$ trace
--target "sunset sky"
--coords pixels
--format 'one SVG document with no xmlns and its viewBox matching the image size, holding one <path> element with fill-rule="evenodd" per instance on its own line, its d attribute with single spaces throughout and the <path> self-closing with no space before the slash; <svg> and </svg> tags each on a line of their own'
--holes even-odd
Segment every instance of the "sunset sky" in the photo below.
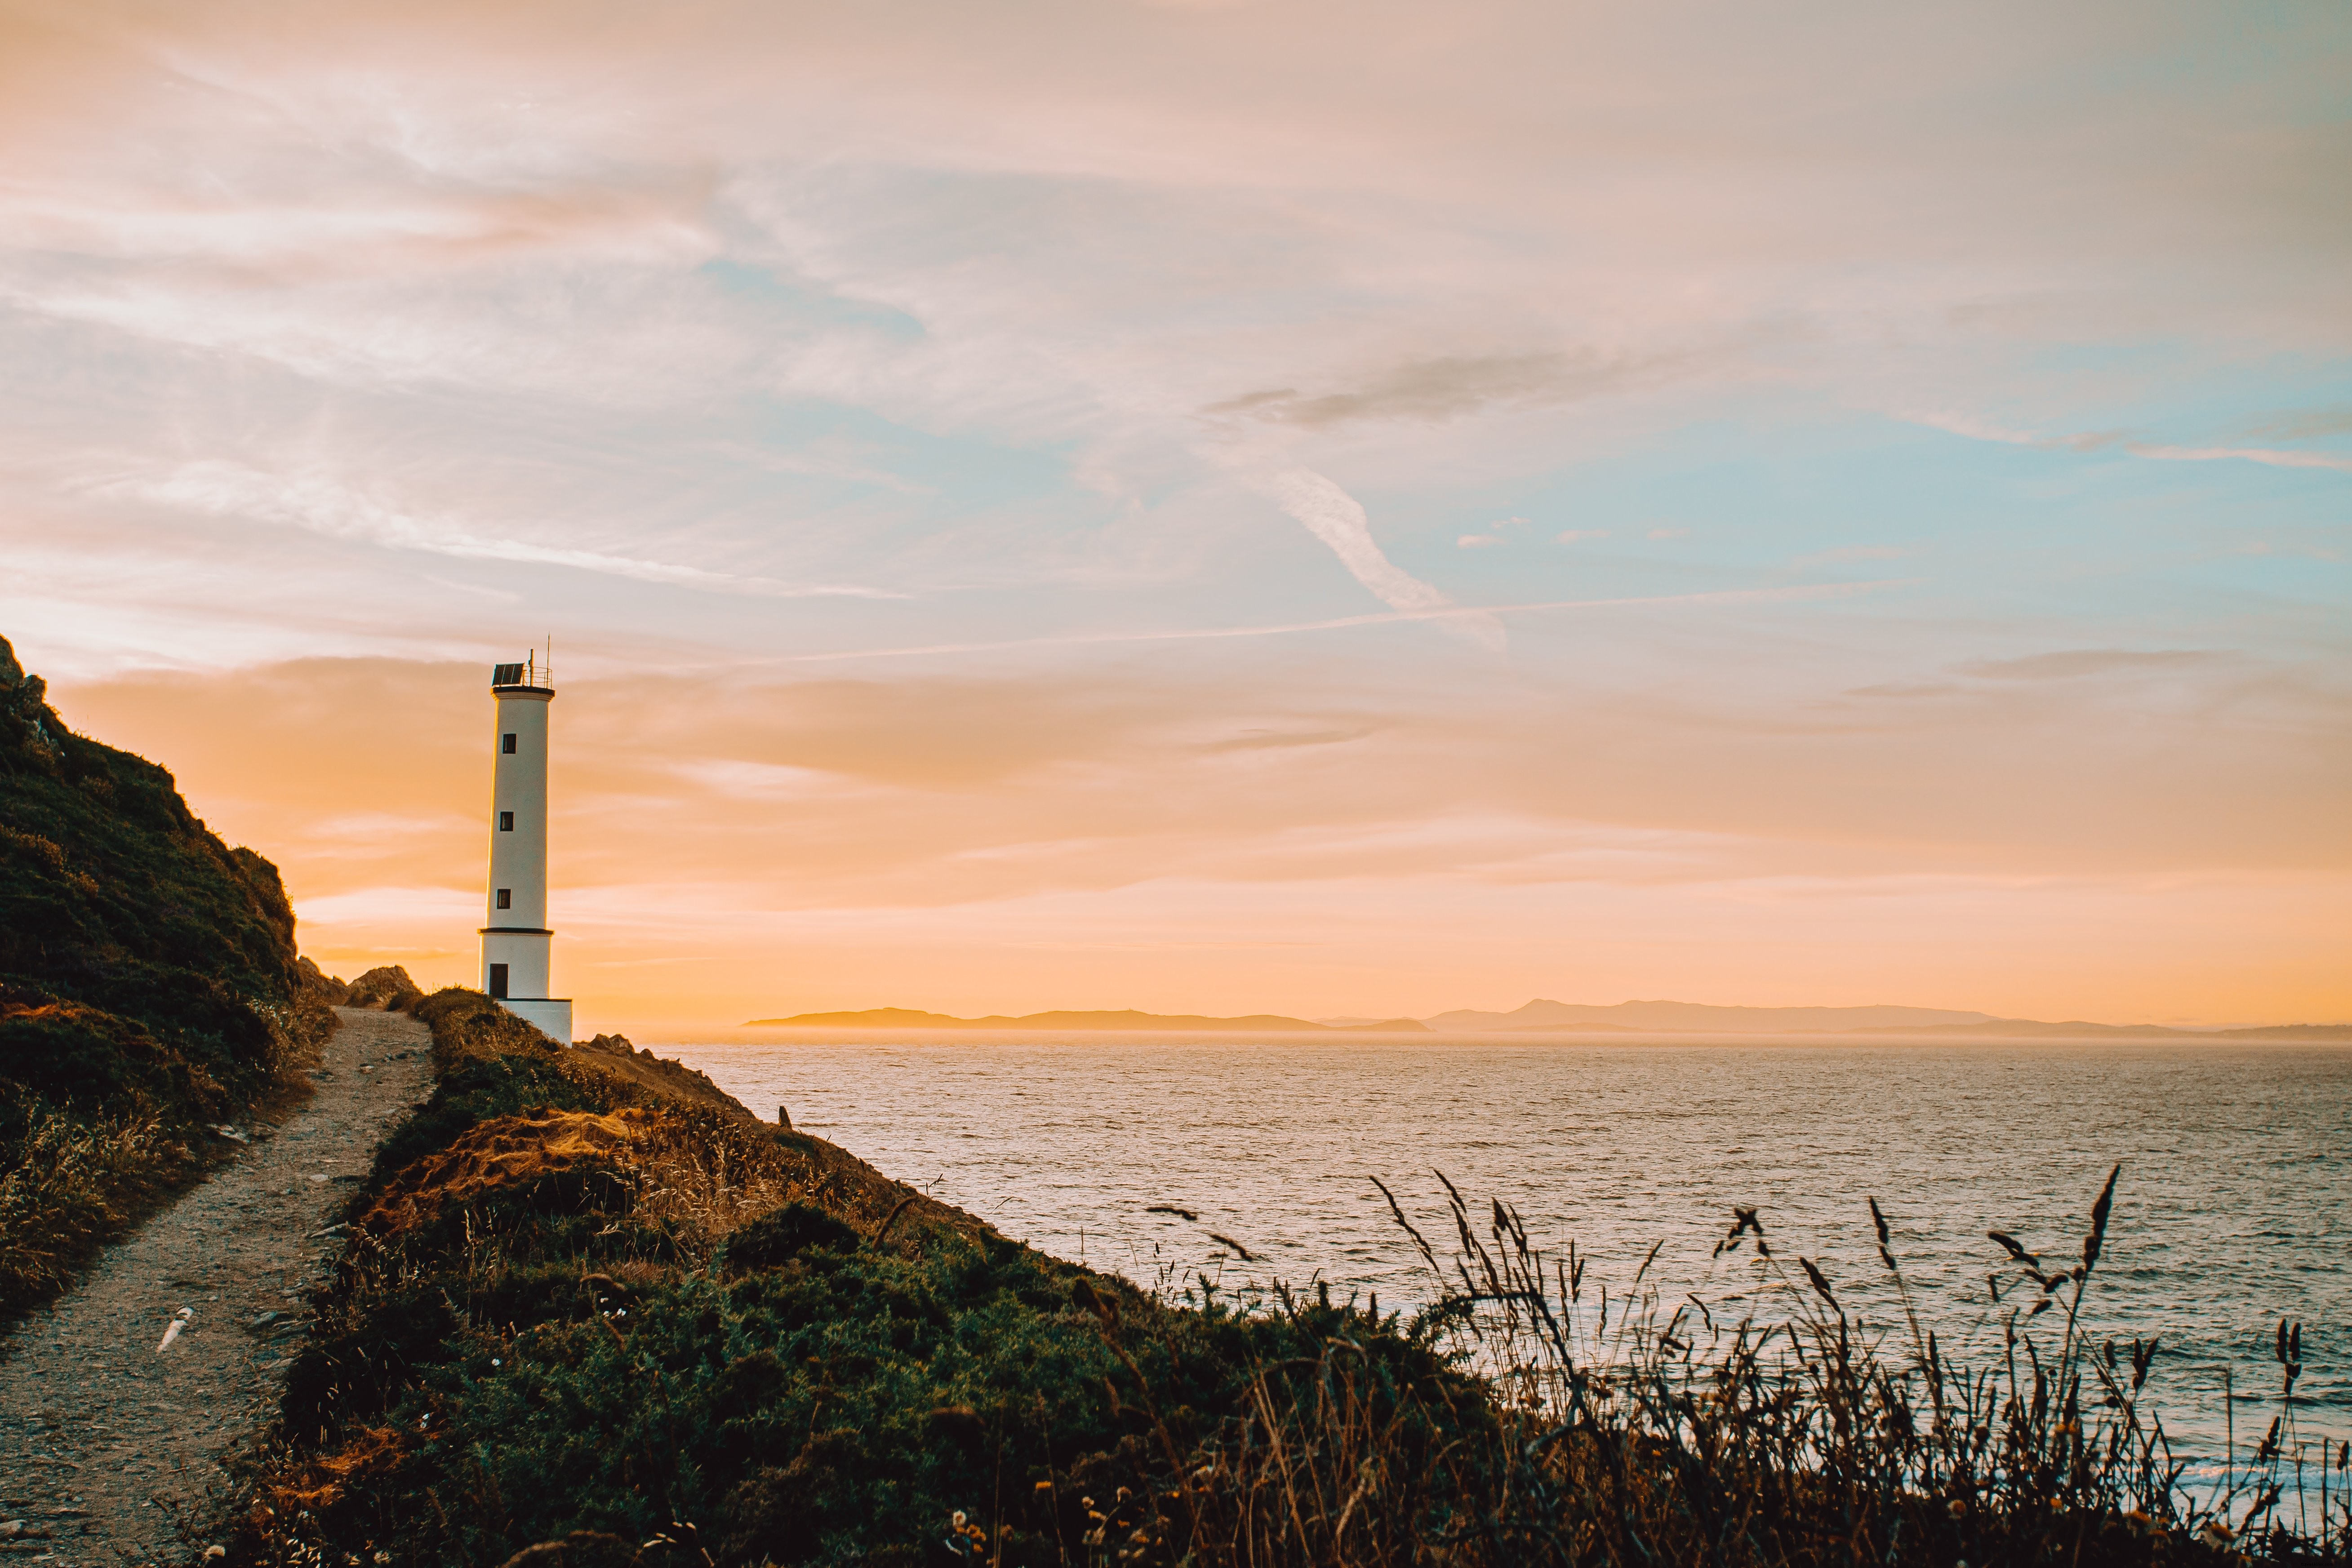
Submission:
<svg viewBox="0 0 2352 1568">
<path fill-rule="evenodd" d="M 284 868 L 310 954 L 341 973 L 398 962 L 428 984 L 475 980 L 488 805 L 491 664 L 553 637 L 556 975 L 585 1029 L 684 1032 L 782 1012 L 894 1005 L 965 1013 L 1066 1007 L 1383 1016 L 1555 999 L 1948 1005 L 2037 1017 L 2222 1024 L 2352 1017 L 2352 10 L 2339 5 L 1821 5 L 1236 4 L 72 4 L 0 6 L 0 623 L 74 727 L 171 766 L 199 815 Z"/>
</svg>

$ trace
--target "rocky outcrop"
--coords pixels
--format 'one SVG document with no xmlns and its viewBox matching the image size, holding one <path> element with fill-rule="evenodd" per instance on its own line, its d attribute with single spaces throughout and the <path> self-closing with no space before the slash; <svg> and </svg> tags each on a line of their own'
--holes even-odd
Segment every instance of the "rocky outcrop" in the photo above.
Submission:
<svg viewBox="0 0 2352 1568">
<path fill-rule="evenodd" d="M 388 1011 L 412 1011 L 415 1004 L 423 1000 L 425 994 L 401 965 L 377 967 L 365 972 L 349 984 L 344 1005 Z"/>
</svg>

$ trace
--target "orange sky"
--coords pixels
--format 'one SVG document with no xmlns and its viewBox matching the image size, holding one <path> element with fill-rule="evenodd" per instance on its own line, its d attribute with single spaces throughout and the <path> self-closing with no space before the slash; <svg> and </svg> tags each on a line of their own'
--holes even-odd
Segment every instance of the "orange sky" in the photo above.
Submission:
<svg viewBox="0 0 2352 1568">
<path fill-rule="evenodd" d="M 207 820 L 285 868 L 312 953 L 344 973 L 394 960 L 428 983 L 471 979 L 482 900 L 491 664 L 553 635 L 556 973 L 585 1027 L 679 1032 L 800 1010 L 877 1006 L 1398 1015 L 1554 999 L 1937 1005 L 2038 1017 L 2221 1023 L 2352 1018 L 2352 8 L 2084 4 L 1612 5 L 1559 0 L 1034 0 L 638 5 L 0 0 L 0 626 L 78 728 L 167 763 Z"/>
<path fill-rule="evenodd" d="M 1379 1015 L 1651 996 L 1746 1004 L 1905 1002 L 2029 1016 L 2219 1022 L 2344 1016 L 2347 830 L 2329 779 L 2242 743 L 2195 711 L 2139 723 L 2123 755 L 2072 698 L 1988 681 L 1967 715 L 1890 726 L 1825 698 L 1801 734 L 1697 692 L 1620 694 L 1518 684 L 1466 708 L 1444 690 L 1352 690 L 1335 658 L 1317 695 L 1262 700 L 1269 660 L 1253 656 L 1180 679 L 1144 668 L 1000 677 L 792 678 L 721 672 L 565 679 L 556 705 L 552 846 L 559 973 L 586 1026 L 674 1032 L 799 1011 L 889 1005 L 974 1014 L 1056 1006 Z M 146 674 L 68 685 L 57 694 L 72 723 L 167 762 L 210 825 L 278 861 L 302 912 L 304 948 L 333 970 L 398 961 L 428 985 L 475 976 L 491 717 L 484 668 L 466 664 L 321 658 L 221 674 Z"/>
</svg>

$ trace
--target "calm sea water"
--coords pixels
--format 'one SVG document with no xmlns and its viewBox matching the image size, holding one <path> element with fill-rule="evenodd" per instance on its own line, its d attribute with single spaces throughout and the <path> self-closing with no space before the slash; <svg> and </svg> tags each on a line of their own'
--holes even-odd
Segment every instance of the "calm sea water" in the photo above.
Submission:
<svg viewBox="0 0 2352 1568">
<path fill-rule="evenodd" d="M 1444 1256 L 1451 1231 L 1439 1170 L 1481 1211 L 1490 1196 L 1516 1205 L 1535 1237 L 1592 1259 L 1588 1280 L 1621 1292 L 1655 1246 L 1650 1278 L 1670 1303 L 1691 1292 L 1720 1317 L 1773 1308 L 1750 1251 L 1711 1257 L 1737 1206 L 1758 1206 L 1777 1256 L 1816 1260 L 1850 1309 L 1879 1325 L 1902 1321 L 1874 1247 L 1865 1199 L 1878 1198 L 1924 1318 L 1951 1352 L 1989 1360 L 2003 1331 L 1986 1279 L 2004 1259 L 1987 1230 L 2009 1231 L 2058 1268 L 2078 1261 L 2090 1208 L 2112 1164 L 2123 1164 L 2105 1257 L 2084 1315 L 2096 1334 L 2164 1336 L 2155 1378 L 2168 1426 L 2210 1453 L 2226 1441 L 2223 1370 L 2233 1377 L 2238 1442 L 2255 1441 L 2278 1406 L 2273 1336 L 2281 1317 L 2303 1322 L 2306 1435 L 2352 1429 L 2352 1048 L 2102 1044 L 1479 1038 L 1457 1041 L 1097 1035 L 1056 1037 L 811 1036 L 780 1043 L 663 1046 L 765 1116 L 785 1103 L 795 1124 L 1044 1249 L 1152 1283 L 1203 1274 L 1225 1286 L 1319 1279 L 1402 1306 L 1431 1299 L 1434 1285 L 1370 1178 L 1385 1180 Z"/>
</svg>

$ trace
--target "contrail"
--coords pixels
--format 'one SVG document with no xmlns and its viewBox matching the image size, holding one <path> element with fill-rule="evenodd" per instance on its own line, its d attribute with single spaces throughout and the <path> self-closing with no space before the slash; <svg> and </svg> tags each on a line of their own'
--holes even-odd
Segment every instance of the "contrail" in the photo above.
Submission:
<svg viewBox="0 0 2352 1568">
<path fill-rule="evenodd" d="M 1319 620 L 1253 626 L 1143 632 L 1082 634 L 994 641 L 836 651 L 782 657 L 769 662 L 784 664 L 1007 650 L 1031 647 L 1220 639 L 1291 635 L 1379 625 L 1542 611 L 1752 603 L 1844 598 L 1883 589 L 1915 585 L 1925 579 L 1908 578 L 1655 596 L 1554 601 L 1488 605 L 1437 605 Z"/>
<path fill-rule="evenodd" d="M 1474 611 L 1457 611 L 1448 595 L 1393 565 L 1371 536 L 1366 509 L 1336 482 L 1312 469 L 1297 468 L 1275 476 L 1269 484 L 1280 506 L 1329 548 L 1357 580 L 1394 610 L 1408 615 L 1424 611 L 1451 610 L 1445 629 L 1493 652 L 1503 652 L 1505 643 L 1501 626 Z"/>
</svg>

